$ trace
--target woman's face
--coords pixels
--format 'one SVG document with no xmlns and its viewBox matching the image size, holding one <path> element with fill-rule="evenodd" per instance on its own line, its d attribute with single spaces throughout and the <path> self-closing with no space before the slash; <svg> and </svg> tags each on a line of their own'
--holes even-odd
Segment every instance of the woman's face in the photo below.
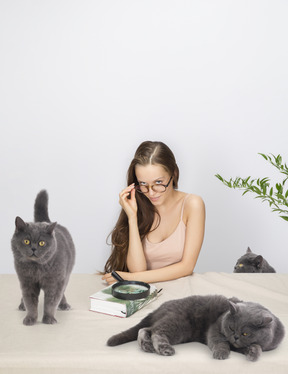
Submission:
<svg viewBox="0 0 288 374">
<path fill-rule="evenodd" d="M 171 179 L 170 181 L 171 175 L 160 165 L 148 165 L 144 166 L 140 165 L 136 165 L 135 170 L 136 177 L 138 182 L 140 186 L 147 186 L 149 189 L 149 191 L 143 194 L 150 200 L 153 205 L 161 205 L 165 201 L 167 197 L 173 190 L 173 182 Z M 168 185 L 165 192 L 161 192 L 157 191 L 157 185 L 167 185 L 170 180 L 169 187 Z M 156 191 L 152 190 L 151 186 L 156 186 Z"/>
</svg>

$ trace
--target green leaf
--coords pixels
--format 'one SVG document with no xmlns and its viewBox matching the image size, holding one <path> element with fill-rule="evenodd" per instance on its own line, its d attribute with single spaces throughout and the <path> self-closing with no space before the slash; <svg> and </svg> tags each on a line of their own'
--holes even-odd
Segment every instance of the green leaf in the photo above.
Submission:
<svg viewBox="0 0 288 374">
<path fill-rule="evenodd" d="M 243 196 L 248 192 L 250 191 L 248 189 L 246 190 L 242 193 L 242 197 Z"/>
<path fill-rule="evenodd" d="M 282 194 L 283 190 L 283 186 L 279 183 L 276 183 L 276 188 L 279 194 Z"/>
<path fill-rule="evenodd" d="M 273 196 L 273 187 L 271 187 L 270 192 L 270 196 Z"/>
<path fill-rule="evenodd" d="M 275 162 L 278 164 L 276 165 L 281 165 L 282 161 L 282 158 L 280 154 L 276 157 Z"/>
<path fill-rule="evenodd" d="M 216 177 L 221 181 L 223 182 L 224 178 L 223 180 L 223 176 L 222 178 L 219 174 L 216 174 L 215 177 Z"/>
<path fill-rule="evenodd" d="M 252 191 L 260 195 L 261 195 L 261 193 L 260 189 L 255 186 L 252 186 Z"/>
<path fill-rule="evenodd" d="M 261 153 L 257 153 L 260 155 L 265 159 L 268 160 L 268 158 L 265 154 Z"/>
<path fill-rule="evenodd" d="M 268 182 L 271 180 L 267 177 L 266 177 L 264 178 L 260 181 L 261 186 L 262 185 L 268 185 L 266 184 L 270 185 L 269 184 Z"/>
</svg>

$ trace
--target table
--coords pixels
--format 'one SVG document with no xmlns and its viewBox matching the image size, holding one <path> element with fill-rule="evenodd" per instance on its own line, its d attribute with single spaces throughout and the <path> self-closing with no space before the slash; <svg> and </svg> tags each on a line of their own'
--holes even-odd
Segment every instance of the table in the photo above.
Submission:
<svg viewBox="0 0 288 374">
<path fill-rule="evenodd" d="M 154 301 L 133 315 L 127 318 L 119 318 L 89 311 L 89 296 L 106 286 L 99 275 L 87 274 L 72 274 L 66 292 L 67 299 L 73 308 L 69 311 L 57 311 L 56 318 L 59 322 L 54 325 L 41 324 L 43 309 L 43 293 L 40 294 L 39 311 L 39 322 L 33 326 L 24 326 L 22 321 L 26 313 L 17 309 L 20 302 L 21 294 L 18 278 L 15 274 L 0 274 L 0 373 L 11 374 L 49 374 L 66 374 L 115 373 L 120 374 L 135 373 L 156 374 L 204 373 L 223 374 L 227 373 L 280 374 L 288 374 L 288 340 L 286 336 L 278 349 L 268 352 L 264 352 L 258 361 L 254 363 L 246 360 L 245 356 L 232 351 L 229 359 L 222 361 L 214 360 L 208 347 L 199 343 L 188 343 L 175 346 L 176 354 L 170 358 L 144 352 L 139 348 L 137 342 L 132 342 L 116 347 L 106 347 L 106 342 L 109 337 L 134 325 L 165 301 L 193 295 L 221 294 L 228 297 L 235 296 L 246 301 L 259 302 L 280 318 L 288 332 L 288 274 L 234 274 L 210 272 L 202 274 L 197 273 L 174 281 L 155 283 L 158 289 L 163 288 L 161 295 Z"/>
</svg>

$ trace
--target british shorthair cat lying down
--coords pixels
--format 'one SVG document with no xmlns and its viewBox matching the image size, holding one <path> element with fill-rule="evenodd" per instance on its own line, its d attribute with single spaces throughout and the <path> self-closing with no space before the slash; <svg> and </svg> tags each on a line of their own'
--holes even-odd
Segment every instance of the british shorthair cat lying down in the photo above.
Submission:
<svg viewBox="0 0 288 374">
<path fill-rule="evenodd" d="M 135 326 L 110 338 L 107 343 L 108 346 L 114 346 L 136 340 L 144 352 L 154 352 L 160 355 L 169 356 L 173 355 L 175 351 L 172 345 L 189 342 L 198 342 L 208 345 L 213 354 L 213 358 L 221 360 L 227 359 L 231 350 L 244 354 L 249 361 L 257 361 L 262 351 L 274 350 L 284 338 L 284 328 L 280 320 L 267 309 L 259 304 L 250 302 L 243 302 L 235 298 L 229 299 L 220 295 L 208 296 L 192 296 L 182 299 L 166 302 Z"/>
</svg>

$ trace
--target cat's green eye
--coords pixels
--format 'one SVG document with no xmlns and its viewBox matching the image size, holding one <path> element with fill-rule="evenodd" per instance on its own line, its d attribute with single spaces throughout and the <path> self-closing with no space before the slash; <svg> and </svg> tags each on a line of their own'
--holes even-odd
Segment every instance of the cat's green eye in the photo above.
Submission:
<svg viewBox="0 0 288 374">
<path fill-rule="evenodd" d="M 248 333 L 245 332 L 241 334 L 244 336 L 248 336 Z"/>
<path fill-rule="evenodd" d="M 44 245 L 45 247 L 45 241 L 40 241 L 39 244 L 39 246 L 43 247 Z"/>
<path fill-rule="evenodd" d="M 241 263 L 237 266 L 239 267 L 243 267 L 243 264 Z"/>
<path fill-rule="evenodd" d="M 24 239 L 24 243 L 25 245 L 29 245 L 30 244 L 30 240 L 26 239 Z"/>
</svg>

